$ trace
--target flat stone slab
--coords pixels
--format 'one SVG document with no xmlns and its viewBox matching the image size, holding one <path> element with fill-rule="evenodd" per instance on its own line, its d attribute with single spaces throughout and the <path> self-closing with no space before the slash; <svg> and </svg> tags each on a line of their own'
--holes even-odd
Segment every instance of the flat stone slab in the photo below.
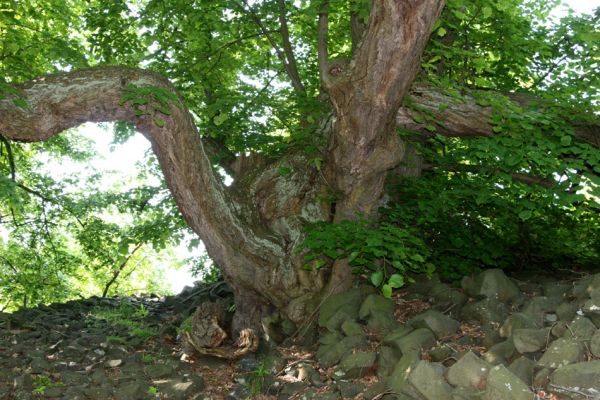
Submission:
<svg viewBox="0 0 600 400">
<path fill-rule="evenodd" d="M 516 350 L 521 354 L 528 353 L 532 353 L 540 350 L 545 347 L 549 337 L 549 329 L 516 329 L 512 334 L 512 339 Z"/>
<path fill-rule="evenodd" d="M 541 328 L 541 324 L 538 322 L 539 318 L 536 319 L 536 317 L 529 314 L 517 312 L 511 315 L 507 318 L 499 329 L 499 333 L 501 337 L 506 338 L 511 336 L 514 330 L 519 329 L 532 329 Z"/>
<path fill-rule="evenodd" d="M 374 352 L 359 352 L 349 354 L 343 358 L 338 367 L 342 378 L 351 379 L 361 378 L 371 371 L 376 359 L 377 354 Z"/>
<path fill-rule="evenodd" d="M 400 350 L 403 355 L 411 353 L 417 353 L 424 349 L 428 349 L 434 346 L 436 342 L 435 338 L 430 329 L 420 328 L 398 338 L 387 342 L 389 344 Z"/>
<path fill-rule="evenodd" d="M 436 310 L 427 310 L 427 311 L 412 318 L 408 323 L 410 325 L 416 328 L 426 328 L 431 330 L 438 339 L 452 335 L 458 330 L 460 323 Z"/>
<path fill-rule="evenodd" d="M 552 368 L 558 368 L 570 364 L 582 361 L 584 356 L 584 347 L 575 339 L 560 338 L 550 343 L 546 351 L 537 363 L 538 366 Z"/>
<path fill-rule="evenodd" d="M 559 368 L 550 375 L 550 382 L 548 386 L 549 390 L 560 395 L 564 395 L 573 400 L 587 400 L 600 398 L 600 360 L 584 362 L 564 366 Z"/>
<path fill-rule="evenodd" d="M 482 398 L 484 400 L 533 400 L 534 394 L 524 382 L 502 365 L 499 365 L 492 368 L 488 376 L 487 385 L 486 390 Z"/>
<path fill-rule="evenodd" d="M 420 361 L 415 368 L 409 375 L 409 381 L 414 388 L 427 400 L 433 400 L 446 399 L 450 398 L 452 392 L 452 388 L 443 378 L 444 369 L 443 365 L 435 363 L 431 363 L 424 361 Z"/>
<path fill-rule="evenodd" d="M 470 351 L 468 351 L 454 364 L 449 368 L 446 376 L 449 383 L 455 386 L 476 388 L 480 389 L 485 386 L 486 379 L 492 366 L 488 363 L 480 358 Z"/>
<path fill-rule="evenodd" d="M 474 277 L 467 277 L 463 278 L 461 285 L 466 292 L 472 297 L 477 298 L 487 298 L 510 303 L 514 302 L 522 297 L 522 293 L 514 282 L 507 277 L 501 269 L 490 269 L 482 272 Z"/>
</svg>

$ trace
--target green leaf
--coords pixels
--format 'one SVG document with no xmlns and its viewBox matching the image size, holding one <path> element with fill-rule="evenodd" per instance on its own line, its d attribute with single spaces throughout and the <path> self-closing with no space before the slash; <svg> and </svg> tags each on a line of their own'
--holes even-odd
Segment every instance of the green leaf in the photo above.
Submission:
<svg viewBox="0 0 600 400">
<path fill-rule="evenodd" d="M 483 14 L 483 18 L 486 19 L 490 18 L 491 17 L 493 12 L 491 7 L 489 6 L 484 6 L 482 10 Z"/>
<path fill-rule="evenodd" d="M 371 282 L 375 287 L 379 287 L 383 281 L 384 275 L 383 276 L 383 271 L 379 271 L 372 273 L 370 278 Z"/>
<path fill-rule="evenodd" d="M 568 146 L 570 145 L 572 141 L 572 137 L 567 135 L 561 137 L 560 142 L 562 146 Z"/>
<path fill-rule="evenodd" d="M 219 126 L 223 124 L 229 117 L 227 113 L 221 112 L 223 113 L 221 113 L 213 118 L 213 121 L 216 126 Z"/>
<path fill-rule="evenodd" d="M 389 278 L 388 283 L 388 285 L 392 288 L 399 288 L 404 286 L 405 282 L 404 278 L 402 275 L 398 274 L 394 274 Z"/>
<path fill-rule="evenodd" d="M 413 260 L 419 262 L 423 262 L 426 260 L 419 254 L 413 254 L 409 257 Z"/>
<path fill-rule="evenodd" d="M 530 219 L 532 215 L 532 211 L 528 210 L 524 210 L 519 213 L 519 218 L 524 221 Z"/>
<path fill-rule="evenodd" d="M 437 35 L 441 37 L 445 36 L 447 32 L 447 30 L 442 27 L 440 27 L 437 31 Z"/>
<path fill-rule="evenodd" d="M 392 292 L 392 287 L 388 284 L 384 284 L 381 290 L 382 294 L 385 298 L 391 298 Z"/>
<path fill-rule="evenodd" d="M 153 121 L 157 126 L 162 128 L 163 127 L 165 126 L 165 121 L 162 119 L 158 117 L 154 117 L 153 120 Z"/>
</svg>

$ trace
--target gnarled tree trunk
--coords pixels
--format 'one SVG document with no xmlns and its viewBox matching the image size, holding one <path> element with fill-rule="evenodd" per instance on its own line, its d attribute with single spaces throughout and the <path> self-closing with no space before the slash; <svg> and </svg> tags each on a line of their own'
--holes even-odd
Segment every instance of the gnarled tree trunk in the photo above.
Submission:
<svg viewBox="0 0 600 400">
<path fill-rule="evenodd" d="M 130 104 L 120 104 L 124 90 L 129 85 L 158 87 L 174 93 L 175 89 L 164 77 L 140 69 L 107 67 L 50 75 L 16 87 L 27 108 L 16 107 L 12 98 L 0 100 L 0 133 L 13 140 L 42 141 L 84 122 L 128 121 L 148 138 L 163 170 L 167 184 L 185 220 L 204 242 L 208 253 L 221 268 L 224 278 L 234 290 L 236 305 L 235 328 L 257 327 L 262 315 L 276 310 L 296 323 L 302 321 L 309 313 L 307 306 L 317 296 L 348 287 L 350 273 L 345 262 L 337 263 L 332 270 L 304 271 L 302 257 L 297 251 L 303 237 L 303 228 L 307 222 L 354 218 L 357 213 L 372 214 L 382 194 L 386 172 L 398 164 L 404 149 L 395 132 L 400 105 L 415 77 L 428 36 L 443 7 L 443 0 L 378 0 L 373 3 L 371 14 L 353 59 L 346 63 L 330 62 L 327 56 L 326 14 L 322 14 L 319 58 L 323 88 L 330 98 L 335 114 L 335 120 L 330 130 L 325 174 L 308 167 L 304 154 L 291 153 L 271 164 L 257 162 L 236 178 L 234 185 L 225 187 L 215 172 L 189 112 L 179 104 L 169 104 L 170 115 L 160 115 L 165 124 L 157 125 L 150 114 L 138 116 Z M 319 200 L 327 190 L 325 182 L 330 182 L 338 197 L 332 217 L 332 207 Z M 283 176 L 278 172 L 282 166 L 290 170 L 290 174 Z"/>
</svg>

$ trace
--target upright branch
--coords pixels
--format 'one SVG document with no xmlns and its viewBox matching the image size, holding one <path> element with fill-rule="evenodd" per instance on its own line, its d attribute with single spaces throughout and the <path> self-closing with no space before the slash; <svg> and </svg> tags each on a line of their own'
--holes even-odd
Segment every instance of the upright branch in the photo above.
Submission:
<svg viewBox="0 0 600 400">
<path fill-rule="evenodd" d="M 287 29 L 287 20 L 280 15 L 279 19 L 285 21 L 285 33 L 284 30 L 284 25 L 281 26 L 282 37 L 284 37 L 284 49 L 286 45 L 285 41 L 286 33 L 290 55 L 286 49 L 285 53 L 278 45 L 262 21 L 249 4 L 247 0 L 242 0 L 245 6 L 242 7 L 244 11 L 248 13 L 250 17 L 258 27 L 267 39 L 277 55 L 291 81 L 294 90 L 300 93 L 305 93 L 305 88 L 301 81 L 291 46 L 289 43 L 289 32 Z M 283 4 L 284 11 L 285 13 L 285 4 Z"/>
<path fill-rule="evenodd" d="M 325 87 L 327 85 L 329 64 L 328 46 L 329 28 L 329 0 L 323 0 L 320 8 L 319 15 L 317 33 L 317 44 L 318 60 L 320 80 Z"/>
<path fill-rule="evenodd" d="M 366 28 L 366 25 L 363 20 L 358 10 L 359 6 L 359 0 L 351 0 L 350 26 L 353 55 L 355 53 L 361 40 Z"/>
<path fill-rule="evenodd" d="M 287 72 L 290 77 L 293 86 L 296 91 L 300 93 L 305 93 L 305 89 L 300 77 L 296 59 L 291 42 L 286 13 L 286 5 L 285 0 L 279 0 L 279 19 L 282 39 L 284 54 L 285 52 L 285 59 L 284 63 Z"/>
<path fill-rule="evenodd" d="M 382 0 L 374 2 L 365 33 L 354 57 L 348 65 L 340 65 L 322 72 L 329 75 L 322 81 L 335 109 L 337 120 L 330 146 L 332 155 L 328 167 L 342 201 L 338 202 L 336 220 L 354 218 L 358 212 L 367 215 L 372 214 L 383 191 L 385 172 L 397 164 L 402 154 L 401 144 L 395 132 L 395 118 L 402 101 L 414 79 L 420 65 L 420 59 L 434 24 L 443 8 L 444 0 Z M 326 37 L 326 14 L 322 14 L 319 25 L 320 37 Z M 321 61 L 327 54 L 320 47 L 319 51 Z"/>
</svg>

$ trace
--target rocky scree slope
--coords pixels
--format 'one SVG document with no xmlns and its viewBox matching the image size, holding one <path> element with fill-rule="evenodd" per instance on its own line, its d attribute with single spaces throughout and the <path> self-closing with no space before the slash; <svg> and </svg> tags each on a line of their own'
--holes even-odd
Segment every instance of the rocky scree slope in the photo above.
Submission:
<svg viewBox="0 0 600 400">
<path fill-rule="evenodd" d="M 318 329 L 318 343 L 312 347 L 284 346 L 263 346 L 263 352 L 231 363 L 197 355 L 182 358 L 182 350 L 175 337 L 184 317 L 191 315 L 199 304 L 229 296 L 224 286 L 196 286 L 177 296 L 164 299 L 153 296 L 105 299 L 95 298 L 19 311 L 13 314 L 0 314 L 0 399 L 54 398 L 59 399 L 310 399 L 519 400 L 542 399 L 600 400 L 600 274 L 586 276 L 582 279 L 562 280 L 538 277 L 535 282 L 513 280 L 499 270 L 489 270 L 464 279 L 458 289 L 434 279 L 422 279 L 388 299 L 381 297 L 373 287 L 363 286 L 325 299 L 314 322 Z"/>
</svg>

